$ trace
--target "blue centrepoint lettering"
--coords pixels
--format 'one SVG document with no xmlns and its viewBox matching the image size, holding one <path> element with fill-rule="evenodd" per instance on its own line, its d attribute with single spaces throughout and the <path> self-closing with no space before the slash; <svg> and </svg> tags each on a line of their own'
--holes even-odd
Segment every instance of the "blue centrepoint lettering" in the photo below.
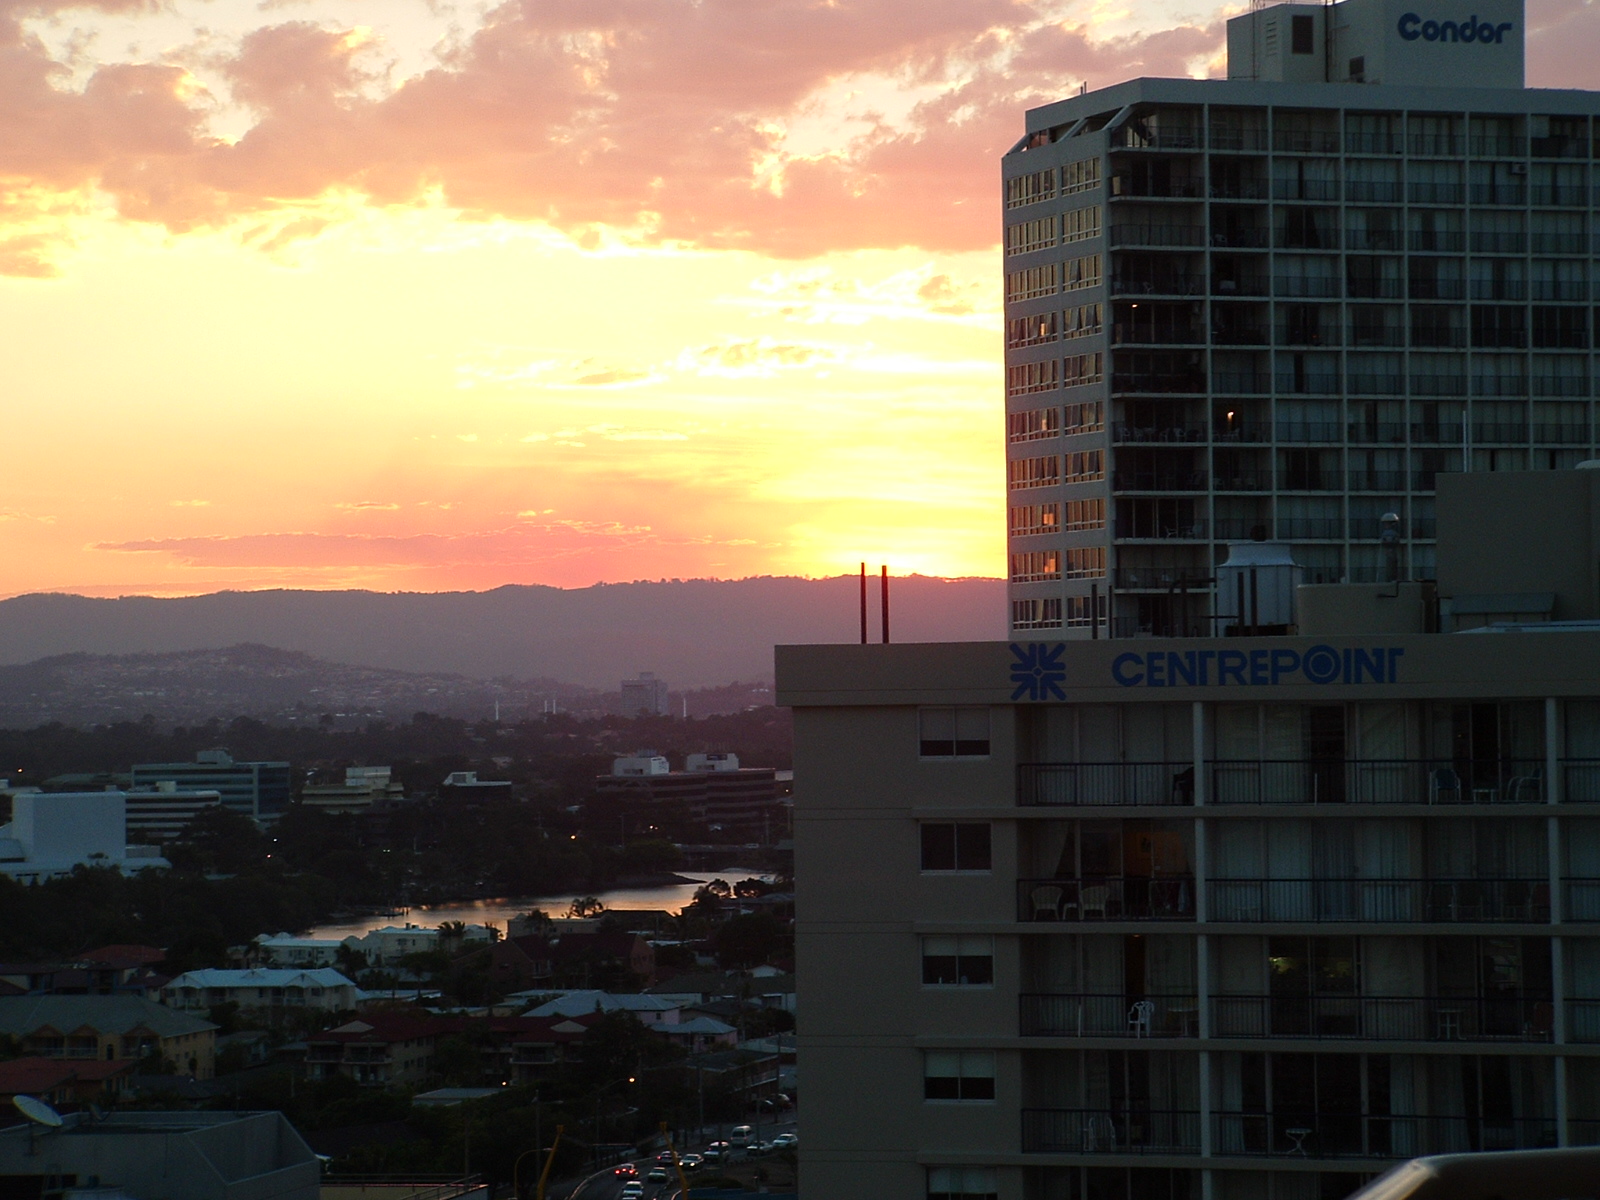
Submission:
<svg viewBox="0 0 1600 1200">
<path fill-rule="evenodd" d="M 1171 688 L 1190 686 L 1368 685 L 1398 683 L 1398 665 L 1405 652 L 1402 647 L 1376 646 L 1336 648 L 1322 643 L 1302 651 L 1286 646 L 1252 649 L 1125 652 L 1111 660 L 1112 679 L 1121 687 Z M 1211 670 L 1214 661 L 1215 679 Z"/>
<path fill-rule="evenodd" d="M 1126 668 L 1131 667 L 1137 668 L 1143 666 L 1143 656 L 1133 653 L 1124 653 L 1114 659 L 1112 665 L 1112 673 L 1115 680 L 1119 685 L 1126 687 L 1139 685 L 1144 679 L 1143 673 L 1131 675 L 1126 672 Z"/>
<path fill-rule="evenodd" d="M 1424 40 L 1430 42 L 1454 42 L 1488 44 L 1503 44 L 1505 34 L 1515 28 L 1512 22 L 1499 23 L 1479 22 L 1475 14 L 1462 21 L 1445 21 L 1425 20 L 1413 12 L 1408 12 L 1399 19 L 1397 29 L 1399 36 L 1406 41 Z"/>
</svg>

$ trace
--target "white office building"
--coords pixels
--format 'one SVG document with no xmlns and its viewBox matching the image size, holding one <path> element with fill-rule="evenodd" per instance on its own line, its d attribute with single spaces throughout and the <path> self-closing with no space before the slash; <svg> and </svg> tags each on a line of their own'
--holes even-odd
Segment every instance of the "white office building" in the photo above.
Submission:
<svg viewBox="0 0 1600 1200">
<path fill-rule="evenodd" d="M 1030 110 L 1023 136 L 1003 160 L 1010 627 L 1021 638 L 1213 634 L 1213 580 L 1231 541 L 1283 541 L 1309 583 L 1387 579 L 1381 517 L 1393 512 L 1409 578 L 1435 575 L 1435 478 L 1440 472 L 1566 469 L 1596 453 L 1593 404 L 1596 93 L 1523 88 L 1523 5 L 1507 0 L 1429 9 L 1401 0 L 1264 7 L 1229 22 L 1227 81 L 1139 79 Z"/>
<path fill-rule="evenodd" d="M 0 873 L 23 882 L 34 883 L 69 874 L 79 865 L 116 867 L 125 873 L 171 865 L 151 846 L 127 845 L 126 794 L 118 789 L 95 792 L 64 793 L 22 792 L 12 794 L 12 820 L 0 828 Z"/>
</svg>

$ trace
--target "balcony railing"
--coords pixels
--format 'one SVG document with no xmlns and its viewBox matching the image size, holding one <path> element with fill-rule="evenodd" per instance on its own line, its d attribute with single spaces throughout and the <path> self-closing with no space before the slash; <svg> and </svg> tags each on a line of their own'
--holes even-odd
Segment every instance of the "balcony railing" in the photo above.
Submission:
<svg viewBox="0 0 1600 1200">
<path fill-rule="evenodd" d="M 1177 540 L 1202 541 L 1208 538 L 1208 522 L 1203 519 L 1194 519 L 1173 523 L 1169 523 L 1158 520 L 1118 520 L 1114 523 L 1114 537 L 1119 540 Z"/>
<path fill-rule="evenodd" d="M 1600 879 L 1588 878 L 1568 878 L 1562 881 L 1565 893 L 1564 918 L 1571 921 L 1600 922 Z"/>
<path fill-rule="evenodd" d="M 1210 188 L 1210 194 L 1213 199 L 1230 200 L 1261 200 L 1266 198 L 1268 191 L 1268 183 L 1262 179 L 1229 180 L 1213 178 Z"/>
<path fill-rule="evenodd" d="M 1214 1114 L 1215 1154 L 1306 1157 L 1401 1158 L 1444 1153 L 1541 1148 L 1557 1145 L 1555 1118 L 1513 1118 L 1295 1113 L 1281 1110 L 1277 1112 L 1219 1112 Z"/>
<path fill-rule="evenodd" d="M 1535 760 L 1498 760 L 1481 762 L 1456 760 L 1294 760 L 1213 761 L 1206 764 L 1211 783 L 1210 803 L 1269 804 L 1274 803 L 1479 804 L 1538 804 L 1546 800 L 1543 762 Z M 1379 665 L 1364 658 L 1351 664 L 1352 677 L 1377 677 Z M 1600 762 L 1591 766 L 1600 772 Z"/>
<path fill-rule="evenodd" d="M 1207 240 L 1204 228 L 1196 225 L 1174 224 L 1118 224 L 1110 229 L 1110 244 L 1114 247 L 1173 247 L 1204 248 Z"/>
<path fill-rule="evenodd" d="M 1264 229 L 1240 228 L 1213 229 L 1211 236 L 1211 245 L 1216 248 L 1230 248 L 1263 249 L 1268 246 L 1269 239 L 1268 232 Z"/>
<path fill-rule="evenodd" d="M 1554 1007 L 1549 999 L 1464 997 L 1395 997 L 1350 995 L 1306 997 L 1270 996 L 1214 996 L 1211 1001 L 1213 1036 L 1220 1038 L 1295 1038 L 1428 1041 L 1498 1041 L 1549 1042 L 1552 1038 Z"/>
<path fill-rule="evenodd" d="M 1571 999 L 1566 1001 L 1567 1015 L 1567 1037 L 1569 1041 L 1585 1043 L 1600 1043 L 1600 999 Z"/>
<path fill-rule="evenodd" d="M 1116 423 L 1113 428 L 1113 440 L 1119 443 L 1186 443 L 1206 441 L 1207 429 L 1202 425 L 1168 424 L 1153 426 L 1137 426 L 1125 423 Z"/>
<path fill-rule="evenodd" d="M 1194 296 L 1203 294 L 1205 290 L 1205 280 L 1203 276 L 1172 272 L 1151 275 L 1135 274 L 1122 274 L 1114 277 L 1111 288 L 1113 294 L 1143 296 L 1161 295 L 1182 296 Z"/>
<path fill-rule="evenodd" d="M 1194 798 L 1194 767 L 1192 762 L 1119 763 L 1023 763 L 1018 766 L 1018 804 L 1024 806 L 1154 806 L 1191 805 Z"/>
<path fill-rule="evenodd" d="M 1023 994 L 1020 998 L 1020 1036 L 1091 1037 L 1192 1037 L 1198 1033 L 1198 999 L 1192 995 L 1166 995 L 1132 996 L 1121 994 Z"/>
<path fill-rule="evenodd" d="M 1133 471 L 1116 471 L 1113 477 L 1113 490 L 1118 491 L 1192 492 L 1205 492 L 1207 485 L 1207 473 L 1203 471 L 1175 472 Z"/>
<path fill-rule="evenodd" d="M 1197 1154 L 1200 1144 L 1200 1113 L 1190 1110 L 1108 1109 L 1022 1109 L 1022 1148 L 1024 1153 Z"/>
<path fill-rule="evenodd" d="M 1166 877 L 1096 877 L 1081 879 L 1039 878 L 1018 880 L 1018 919 L 1025 922 L 1130 921 L 1192 921 L 1194 917 L 1194 881 L 1188 876 Z"/>
<path fill-rule="evenodd" d="M 1211 920 L 1222 922 L 1319 922 L 1548 923 L 1550 919 L 1550 886 L 1547 879 L 1495 879 L 1309 878 L 1305 879 L 1219 879 L 1210 882 Z"/>
<path fill-rule="evenodd" d="M 1179 394 L 1203 394 L 1206 390 L 1206 380 L 1204 375 L 1198 372 L 1143 372 L 1113 369 L 1111 385 L 1113 393 Z"/>
</svg>

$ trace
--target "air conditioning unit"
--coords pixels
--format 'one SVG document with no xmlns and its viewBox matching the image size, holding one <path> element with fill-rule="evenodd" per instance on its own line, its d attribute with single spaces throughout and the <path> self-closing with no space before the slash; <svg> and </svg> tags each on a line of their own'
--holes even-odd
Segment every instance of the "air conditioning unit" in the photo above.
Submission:
<svg viewBox="0 0 1600 1200">
<path fill-rule="evenodd" d="M 1528 173 L 1528 165 L 1525 163 L 1512 163 L 1509 167 L 1509 173 L 1513 176 L 1526 176 Z"/>
</svg>

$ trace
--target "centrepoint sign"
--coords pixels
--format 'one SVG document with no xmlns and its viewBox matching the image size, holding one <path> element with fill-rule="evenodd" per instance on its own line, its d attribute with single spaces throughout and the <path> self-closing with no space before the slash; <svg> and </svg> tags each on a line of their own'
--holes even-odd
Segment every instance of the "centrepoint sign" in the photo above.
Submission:
<svg viewBox="0 0 1600 1200">
<path fill-rule="evenodd" d="M 1401 16 L 1397 24 L 1398 36 L 1407 41 L 1417 41 L 1455 43 L 1502 44 L 1506 34 L 1515 28 L 1512 22 L 1480 22 L 1475 14 L 1459 21 L 1428 19 L 1412 11 Z"/>
<path fill-rule="evenodd" d="M 1163 650 L 1154 648 L 1128 649 L 1091 672 L 1074 671 L 1064 643 L 1012 643 L 1010 671 L 1011 701 L 1065 700 L 1067 687 L 1113 685 L 1124 688 L 1243 687 L 1369 685 L 1391 685 L 1399 682 L 1404 648 L 1390 644 L 1340 647 L 1318 644 L 1303 648 L 1286 645 L 1247 649 L 1224 646 L 1208 649 Z"/>
</svg>

